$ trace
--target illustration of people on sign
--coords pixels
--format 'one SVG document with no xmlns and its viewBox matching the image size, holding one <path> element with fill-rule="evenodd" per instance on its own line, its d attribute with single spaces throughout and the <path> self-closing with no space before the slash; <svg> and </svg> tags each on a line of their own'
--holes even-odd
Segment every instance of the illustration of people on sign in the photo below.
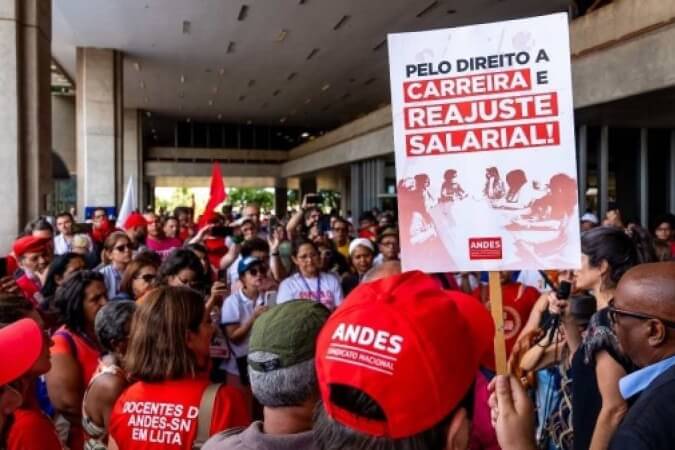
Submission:
<svg viewBox="0 0 675 450">
<path fill-rule="evenodd" d="M 407 211 L 399 218 L 402 231 L 409 233 L 411 241 L 421 242 L 426 240 L 431 237 L 436 235 L 433 221 L 428 211 L 436 204 L 430 190 L 430 181 L 428 175 L 424 174 L 419 174 L 411 178 L 407 178 L 403 179 L 399 182 L 398 189 L 399 202 L 403 205 L 402 211 Z"/>
<path fill-rule="evenodd" d="M 460 200 L 465 199 L 468 195 L 456 180 L 457 176 L 457 171 L 453 169 L 448 169 L 444 174 L 444 181 L 441 190 L 439 201 L 440 204 L 443 204 Z"/>
<path fill-rule="evenodd" d="M 527 178 L 524 171 L 520 169 L 516 169 L 509 172 L 506 176 L 506 182 L 508 186 L 508 191 L 506 195 L 506 201 L 509 203 L 518 203 L 519 198 L 521 189 L 527 182 Z"/>
<path fill-rule="evenodd" d="M 505 186 L 503 180 L 501 180 L 499 172 L 496 167 L 490 167 L 486 169 L 485 174 L 486 182 L 483 191 L 484 195 L 490 200 L 499 200 L 503 198 L 505 194 Z"/>
<path fill-rule="evenodd" d="M 451 257 L 448 253 L 439 233 L 447 225 L 448 220 L 442 213 L 442 204 L 437 201 L 431 191 L 431 181 L 429 175 L 422 173 L 400 180 L 397 187 L 397 194 L 399 202 L 399 220 L 401 240 L 410 243 L 410 253 L 406 256 L 409 262 L 414 265 L 422 266 L 430 261 L 441 259 L 449 261 Z"/>
<path fill-rule="evenodd" d="M 506 229 L 513 232 L 518 253 L 524 260 L 553 257 L 564 248 L 570 235 L 572 226 L 576 226 L 576 212 L 577 184 L 575 179 L 565 174 L 560 173 L 551 177 L 546 187 L 545 193 L 532 201 L 528 208 L 524 209 L 521 214 L 506 225 Z"/>
</svg>

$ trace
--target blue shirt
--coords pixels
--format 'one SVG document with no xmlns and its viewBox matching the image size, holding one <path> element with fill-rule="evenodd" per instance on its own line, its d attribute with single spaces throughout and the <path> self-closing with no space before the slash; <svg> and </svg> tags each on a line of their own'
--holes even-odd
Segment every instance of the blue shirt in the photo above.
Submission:
<svg viewBox="0 0 675 450">
<path fill-rule="evenodd" d="M 671 357 L 643 368 L 621 378 L 619 382 L 620 391 L 622 396 L 626 400 L 640 393 L 649 387 L 652 382 L 671 367 L 675 365 L 675 356 L 671 356 Z"/>
<path fill-rule="evenodd" d="M 99 272 L 103 275 L 105 284 L 107 291 L 107 296 L 108 300 L 112 300 L 116 298 L 120 292 L 120 289 L 122 274 L 119 272 L 110 264 L 100 269 Z"/>
</svg>

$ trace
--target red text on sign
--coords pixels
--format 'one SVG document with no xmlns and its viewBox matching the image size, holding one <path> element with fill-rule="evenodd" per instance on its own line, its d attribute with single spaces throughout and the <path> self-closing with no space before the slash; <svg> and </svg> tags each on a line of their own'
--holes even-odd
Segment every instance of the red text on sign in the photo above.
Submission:
<svg viewBox="0 0 675 450">
<path fill-rule="evenodd" d="M 455 126 L 468 124 L 526 119 L 540 117 L 558 116 L 557 93 L 543 93 L 537 94 L 516 96 L 493 99 L 484 99 L 441 104 L 412 106 L 405 108 L 405 129 L 412 129 Z"/>
<path fill-rule="evenodd" d="M 548 123 L 525 124 L 499 127 L 474 128 L 464 130 L 446 131 L 412 134 L 406 136 L 406 155 L 411 156 L 432 156 L 453 153 L 514 149 L 560 145 L 560 139 L 559 122 L 546 122 Z"/>
<path fill-rule="evenodd" d="M 406 102 L 428 101 L 501 93 L 524 91 L 531 90 L 531 76 L 529 68 L 508 71 L 478 74 L 439 79 L 409 81 L 404 83 L 404 97 Z"/>
</svg>

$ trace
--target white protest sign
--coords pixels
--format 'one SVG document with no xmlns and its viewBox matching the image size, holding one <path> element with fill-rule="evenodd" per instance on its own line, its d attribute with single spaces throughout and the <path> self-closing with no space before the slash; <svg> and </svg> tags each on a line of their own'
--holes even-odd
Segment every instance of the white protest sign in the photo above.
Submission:
<svg viewBox="0 0 675 450">
<path fill-rule="evenodd" d="M 390 34 L 388 40 L 402 259 L 404 270 L 417 269 L 429 272 L 530 269 L 558 269 L 577 268 L 580 264 L 579 221 L 568 25 L 566 13 L 517 20 L 413 33 Z"/>
</svg>

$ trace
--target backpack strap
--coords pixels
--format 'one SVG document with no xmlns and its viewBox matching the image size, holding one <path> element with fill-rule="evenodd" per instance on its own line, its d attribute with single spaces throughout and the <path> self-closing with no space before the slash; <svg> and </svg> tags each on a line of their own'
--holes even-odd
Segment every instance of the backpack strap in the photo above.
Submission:
<svg viewBox="0 0 675 450">
<path fill-rule="evenodd" d="M 63 337 L 66 341 L 69 347 L 71 353 L 74 358 L 76 359 L 78 358 L 78 354 L 77 347 L 75 343 L 74 339 L 70 332 L 69 332 L 65 330 L 62 330 L 55 332 L 53 336 L 59 336 Z"/>
<path fill-rule="evenodd" d="M 197 435 L 192 447 L 193 450 L 199 450 L 208 439 L 209 438 L 214 406 L 216 396 L 222 384 L 220 383 L 212 383 L 207 386 L 202 395 L 199 410 Z"/>
</svg>

